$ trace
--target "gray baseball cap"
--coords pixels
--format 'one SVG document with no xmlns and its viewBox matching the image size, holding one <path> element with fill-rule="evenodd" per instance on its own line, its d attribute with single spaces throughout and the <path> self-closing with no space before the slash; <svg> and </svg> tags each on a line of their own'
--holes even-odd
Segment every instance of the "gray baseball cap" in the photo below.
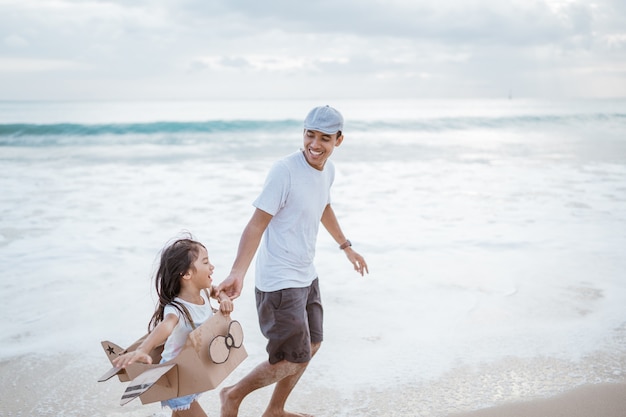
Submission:
<svg viewBox="0 0 626 417">
<path fill-rule="evenodd" d="M 313 130 L 322 132 L 326 134 L 334 134 L 343 129 L 343 117 L 340 112 L 327 105 L 316 107 L 309 112 L 304 122 L 304 128 L 307 130 Z"/>
</svg>

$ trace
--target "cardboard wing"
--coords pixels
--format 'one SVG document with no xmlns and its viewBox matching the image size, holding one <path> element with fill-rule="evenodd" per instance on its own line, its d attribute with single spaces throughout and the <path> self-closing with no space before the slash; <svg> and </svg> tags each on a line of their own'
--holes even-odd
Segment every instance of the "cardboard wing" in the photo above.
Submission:
<svg viewBox="0 0 626 417">
<path fill-rule="evenodd" d="M 124 405 L 134 399 L 140 397 L 143 403 L 158 401 L 158 399 L 150 400 L 153 398 L 157 398 L 161 396 L 171 396 L 175 397 L 177 377 L 176 364 L 163 364 L 165 365 L 150 368 L 140 374 L 130 382 L 121 398 L 120 405 Z M 156 388 L 148 392 L 152 387 Z M 168 372 L 174 370 L 170 373 Z"/>
<path fill-rule="evenodd" d="M 125 368 L 112 368 L 100 378 L 99 382 L 106 381 L 116 374 L 121 382 L 131 381 L 121 400 L 122 406 L 138 396 L 144 404 L 155 402 L 206 391 L 216 388 L 247 356 L 239 323 L 219 312 L 189 334 L 185 345 L 179 354 L 171 360 L 160 365 L 162 345 L 150 353 L 153 359 L 153 365 L 135 363 Z M 102 346 L 110 361 L 119 355 L 136 349 L 145 336 L 125 350 L 108 341 L 103 341 Z M 211 358 L 210 350 L 220 352 L 217 360 L 215 352 Z M 221 347 L 222 342 L 226 347 Z"/>
</svg>

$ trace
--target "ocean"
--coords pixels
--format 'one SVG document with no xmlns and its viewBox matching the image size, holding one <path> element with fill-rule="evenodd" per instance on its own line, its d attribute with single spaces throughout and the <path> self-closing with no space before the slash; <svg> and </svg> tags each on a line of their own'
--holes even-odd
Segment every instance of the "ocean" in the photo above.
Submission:
<svg viewBox="0 0 626 417">
<path fill-rule="evenodd" d="M 585 383 L 626 382 L 626 100 L 584 100 L 552 101 L 514 100 L 302 100 L 181 102 L 0 102 L 0 305 L 0 359 L 4 370 L 23 371 L 22 379 L 4 374 L 1 389 L 16 401 L 6 415 L 165 415 L 158 405 L 116 405 L 124 386 L 117 381 L 94 382 L 109 367 L 99 341 L 109 339 L 125 347 L 144 334 L 156 300 L 151 279 L 160 249 L 171 239 L 188 231 L 207 246 L 217 284 L 228 275 L 242 230 L 253 212 L 253 202 L 273 161 L 300 148 L 303 118 L 311 107 L 330 103 L 345 116 L 345 141 L 331 156 L 338 170 L 331 198 L 343 230 L 369 264 L 370 275 L 358 275 L 322 227 L 315 256 L 325 309 L 325 342 L 291 397 L 317 416 L 368 415 L 444 416 L 456 411 L 557 393 Z M 243 324 L 249 357 L 227 381 L 234 382 L 266 357 L 254 306 L 254 264 L 232 315 Z M 201 404 L 215 416 L 217 393 L 209 392 Z M 242 404 L 242 416 L 258 414 L 252 400 Z M 70 401 L 78 393 L 82 402 Z"/>
</svg>

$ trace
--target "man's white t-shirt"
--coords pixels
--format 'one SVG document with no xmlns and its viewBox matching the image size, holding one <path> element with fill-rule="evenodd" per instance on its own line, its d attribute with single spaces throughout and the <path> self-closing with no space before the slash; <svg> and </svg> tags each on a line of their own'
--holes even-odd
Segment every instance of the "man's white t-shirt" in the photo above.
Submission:
<svg viewBox="0 0 626 417">
<path fill-rule="evenodd" d="M 322 171 L 315 169 L 308 164 L 302 151 L 298 151 L 276 162 L 269 171 L 262 192 L 253 203 L 255 207 L 274 216 L 263 234 L 263 239 L 257 254 L 255 286 L 261 291 L 270 292 L 287 288 L 302 288 L 310 285 L 317 276 L 313 262 L 315 254 L 316 241 L 322 215 L 326 207 L 330 202 L 330 189 L 334 180 L 335 170 L 331 161 L 327 160 Z"/>
<path fill-rule="evenodd" d="M 168 314 L 174 314 L 178 316 L 179 320 L 173 331 L 166 341 L 162 355 L 161 363 L 168 361 L 177 356 L 184 346 L 188 335 L 193 329 L 186 319 L 184 315 L 175 307 L 171 304 L 167 304 L 164 308 L 164 317 Z M 213 313 L 209 300 L 206 298 L 206 294 L 202 290 L 201 295 L 204 300 L 204 305 L 193 304 L 176 297 L 175 301 L 182 303 L 187 309 L 196 327 L 198 327 L 211 317 Z"/>
</svg>

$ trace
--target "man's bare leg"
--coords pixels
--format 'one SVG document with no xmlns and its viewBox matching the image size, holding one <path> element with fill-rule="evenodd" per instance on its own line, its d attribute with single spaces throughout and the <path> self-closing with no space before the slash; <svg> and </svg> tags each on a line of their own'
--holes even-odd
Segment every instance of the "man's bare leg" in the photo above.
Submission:
<svg viewBox="0 0 626 417">
<path fill-rule="evenodd" d="M 288 417 L 303 416 L 302 414 L 286 412 L 284 408 L 285 408 L 286 401 L 308 366 L 308 361 L 295 373 L 277 381 L 272 397 L 263 417 Z M 320 343 L 311 344 L 312 352 L 311 358 L 313 357 L 320 347 Z"/>
<path fill-rule="evenodd" d="M 221 417 L 237 417 L 239 407 L 244 398 L 253 391 L 297 374 L 301 375 L 308 363 L 292 363 L 284 360 L 275 364 L 265 362 L 259 365 L 235 385 L 224 388 L 220 393 L 221 405 Z"/>
</svg>

